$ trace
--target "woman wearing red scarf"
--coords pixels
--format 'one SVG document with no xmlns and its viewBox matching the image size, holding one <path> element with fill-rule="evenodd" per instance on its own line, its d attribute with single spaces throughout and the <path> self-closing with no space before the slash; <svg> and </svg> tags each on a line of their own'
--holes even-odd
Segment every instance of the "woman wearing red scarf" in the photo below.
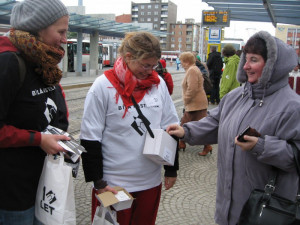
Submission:
<svg viewBox="0 0 300 225">
<path fill-rule="evenodd" d="M 87 152 L 82 157 L 86 182 L 93 181 L 94 185 L 92 196 L 92 218 L 98 202 L 95 198 L 95 192 L 100 193 L 107 191 L 117 192 L 111 187 L 120 186 L 126 189 L 135 199 L 131 208 L 117 212 L 117 219 L 120 225 L 154 225 L 159 204 L 162 185 L 161 178 L 161 166 L 153 162 L 144 156 L 142 152 L 144 146 L 147 129 L 135 107 L 132 101 L 133 96 L 142 113 L 147 119 L 150 124 L 151 129 L 165 129 L 170 124 L 174 122 L 178 124 L 179 122 L 175 107 L 169 94 L 166 85 L 161 85 L 161 79 L 155 71 L 158 61 L 161 56 L 160 45 L 158 39 L 148 32 L 127 33 L 119 51 L 120 56 L 116 62 L 113 69 L 107 71 L 95 81 L 88 93 L 86 99 L 80 137 L 82 145 L 86 148 Z M 165 166 L 165 179 L 164 184 L 166 191 L 175 184 L 178 167 L 178 155 L 173 166 Z"/>
</svg>

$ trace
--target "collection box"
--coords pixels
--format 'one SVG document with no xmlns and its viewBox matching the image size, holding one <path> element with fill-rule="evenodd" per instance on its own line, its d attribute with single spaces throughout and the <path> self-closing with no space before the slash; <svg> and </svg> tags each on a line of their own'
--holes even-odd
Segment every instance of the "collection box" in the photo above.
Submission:
<svg viewBox="0 0 300 225">
<path fill-rule="evenodd" d="M 154 136 L 154 138 L 151 137 L 147 131 L 146 138 L 146 139 L 144 147 L 143 154 L 151 160 L 158 164 L 163 165 L 169 165 L 173 166 L 175 158 L 177 145 L 177 141 L 173 138 L 166 132 L 162 129 L 152 129 Z"/>
<path fill-rule="evenodd" d="M 96 195 L 97 199 L 101 202 L 101 206 L 102 205 L 105 207 L 111 206 L 117 211 L 123 210 L 131 207 L 134 198 L 123 188 L 118 186 L 113 188 L 118 191 L 118 194 L 115 195 L 111 192 L 106 192 Z"/>
</svg>

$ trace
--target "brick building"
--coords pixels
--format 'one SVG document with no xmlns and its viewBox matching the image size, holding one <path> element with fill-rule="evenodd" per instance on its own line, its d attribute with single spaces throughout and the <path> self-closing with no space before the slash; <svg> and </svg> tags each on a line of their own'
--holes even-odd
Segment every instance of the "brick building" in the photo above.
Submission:
<svg viewBox="0 0 300 225">
<path fill-rule="evenodd" d="M 182 52 L 187 51 L 196 52 L 194 51 L 199 51 L 199 47 L 200 29 L 201 28 L 200 24 L 195 24 L 195 20 L 193 19 L 187 19 L 186 18 L 185 23 L 176 22 L 178 23 L 171 23 L 170 26 L 171 40 L 170 49 L 171 51 L 175 51 L 177 50 Z"/>
</svg>

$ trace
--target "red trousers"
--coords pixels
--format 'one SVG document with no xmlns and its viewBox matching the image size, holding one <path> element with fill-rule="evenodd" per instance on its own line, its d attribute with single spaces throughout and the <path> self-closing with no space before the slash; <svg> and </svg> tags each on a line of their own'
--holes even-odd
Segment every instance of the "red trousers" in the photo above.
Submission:
<svg viewBox="0 0 300 225">
<path fill-rule="evenodd" d="M 158 210 L 160 200 L 162 185 L 161 183 L 159 186 L 146 190 L 135 192 L 129 193 L 133 196 L 134 200 L 132 204 L 131 208 L 119 211 L 117 211 L 117 220 L 120 225 L 155 225 L 155 222 Z M 93 188 L 92 195 L 92 220 L 93 220 L 96 209 L 100 204 L 100 203 L 95 196 L 96 192 Z"/>
</svg>

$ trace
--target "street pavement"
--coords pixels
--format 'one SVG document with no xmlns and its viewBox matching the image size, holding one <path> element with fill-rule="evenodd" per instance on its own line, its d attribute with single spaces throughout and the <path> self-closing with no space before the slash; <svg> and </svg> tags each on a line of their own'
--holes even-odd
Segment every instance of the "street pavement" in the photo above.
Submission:
<svg viewBox="0 0 300 225">
<path fill-rule="evenodd" d="M 156 222 L 156 225 L 214 225 L 215 199 L 217 170 L 216 166 L 217 154 L 217 145 L 213 145 L 213 149 L 212 153 L 204 157 L 197 154 L 202 150 L 203 146 L 191 146 L 187 145 L 186 151 L 180 150 L 179 157 L 179 162 L 180 168 L 175 186 L 169 190 L 162 190 L 161 200 Z M 77 221 L 77 225 L 91 225 L 91 183 L 84 182 L 84 177 L 82 167 L 80 167 L 78 177 L 74 180 Z M 89 76 L 84 71 L 82 77 L 75 76 L 75 73 L 68 73 L 67 77 L 62 78 L 61 83 L 67 93 L 72 88 L 87 87 L 94 81 L 97 76 Z M 176 70 L 176 65 L 170 66 L 169 64 L 167 68 L 172 75 L 174 82 L 174 93 L 172 96 L 178 113 L 179 119 L 182 115 L 182 99 L 177 97 L 181 94 L 181 81 L 184 75 L 184 71 L 181 67 L 179 71 Z M 210 104 L 209 109 L 214 108 Z M 164 171 L 162 169 L 162 181 Z M 103 70 L 99 72 L 102 74 Z"/>
</svg>

